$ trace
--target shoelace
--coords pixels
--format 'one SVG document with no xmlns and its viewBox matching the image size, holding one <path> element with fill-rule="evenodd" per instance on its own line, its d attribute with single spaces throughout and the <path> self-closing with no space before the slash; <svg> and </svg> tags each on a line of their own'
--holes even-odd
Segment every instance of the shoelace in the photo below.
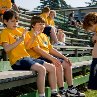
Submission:
<svg viewBox="0 0 97 97">
<path fill-rule="evenodd" d="M 76 94 L 80 94 L 80 93 L 76 87 L 72 87 L 72 88 L 69 89 L 71 90 L 73 89 L 77 91 Z"/>
</svg>

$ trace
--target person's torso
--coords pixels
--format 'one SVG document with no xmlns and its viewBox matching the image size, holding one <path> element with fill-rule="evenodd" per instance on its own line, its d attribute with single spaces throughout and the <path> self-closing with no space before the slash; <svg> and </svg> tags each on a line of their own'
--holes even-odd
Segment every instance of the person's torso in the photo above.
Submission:
<svg viewBox="0 0 97 97">
<path fill-rule="evenodd" d="M 45 23 L 48 24 L 48 22 L 47 15 L 45 14 L 41 14 L 40 17 L 44 19 Z"/>
<path fill-rule="evenodd" d="M 55 26 L 54 20 L 48 17 L 47 20 L 48 18 L 48 25 L 53 26 Z"/>
<path fill-rule="evenodd" d="M 21 42 L 21 43 L 9 52 L 8 53 L 9 59 L 11 63 L 12 64 L 13 64 L 18 60 L 21 58 L 28 56 L 30 55 L 26 52 L 26 51 L 24 43 L 24 41 Z M 22 36 L 23 29 L 19 28 L 15 30 L 5 29 L 4 28 L 3 33 L 6 33 L 6 38 L 8 38 L 9 45 L 10 44 L 14 44 L 12 43 L 16 42 L 17 39 Z"/>
<path fill-rule="evenodd" d="M 37 37 L 35 41 L 39 42 L 38 43 L 38 46 L 43 50 L 48 53 L 49 53 L 49 40 L 47 36 L 43 33 L 41 33 L 37 35 Z M 31 57 L 38 58 L 41 56 L 36 52 L 31 49 L 30 49 L 28 50 L 27 50 Z M 30 31 L 29 34 L 32 38 L 33 34 L 32 31 L 31 33 Z"/>
</svg>

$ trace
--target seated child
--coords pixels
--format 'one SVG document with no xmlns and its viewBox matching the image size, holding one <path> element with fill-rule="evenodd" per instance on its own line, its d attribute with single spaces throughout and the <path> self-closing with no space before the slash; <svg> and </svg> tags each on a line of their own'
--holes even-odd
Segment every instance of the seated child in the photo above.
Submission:
<svg viewBox="0 0 97 97">
<path fill-rule="evenodd" d="M 38 58 L 36 59 L 41 59 L 49 63 L 51 63 L 55 65 L 56 67 L 57 83 L 58 83 L 59 91 L 59 92 L 62 97 L 65 96 L 66 93 L 68 96 L 72 96 L 75 97 L 73 96 L 80 97 L 85 97 L 85 94 L 81 93 L 73 86 L 72 75 L 72 68 L 71 64 L 72 65 L 68 58 L 63 55 L 55 49 L 53 47 L 50 43 L 50 42 L 47 36 L 43 33 L 42 32 L 44 29 L 45 25 L 45 21 L 39 16 L 33 16 L 31 20 L 31 26 L 32 28 L 30 32 L 29 31 L 29 35 L 33 38 L 32 39 L 34 38 L 32 45 L 34 45 L 30 47 L 29 45 L 29 48 L 27 50 L 31 57 Z M 68 86 L 68 88 L 66 92 L 64 90 L 64 85 L 63 74 L 63 70 L 64 68 L 64 73 Z"/>
<path fill-rule="evenodd" d="M 83 21 L 83 27 L 86 31 L 90 32 L 89 31 L 95 32 L 94 36 L 93 37 L 94 47 L 92 51 L 92 57 L 93 57 L 91 66 L 90 70 L 90 74 L 88 86 L 89 89 L 97 90 L 97 12 L 92 12 L 88 13 L 85 17 Z"/>
<path fill-rule="evenodd" d="M 22 28 L 17 28 L 18 18 L 18 16 L 16 12 L 12 10 L 7 10 L 9 11 L 5 11 L 3 17 L 4 24 L 6 28 L 1 32 L 0 40 L 2 43 L 2 47 L 3 45 L 4 49 L 8 55 L 10 63 L 11 63 L 11 68 L 12 66 L 13 70 L 36 70 L 34 71 L 38 72 L 37 81 L 37 86 L 39 94 L 39 97 L 45 97 L 45 83 L 46 69 L 48 72 L 49 82 L 51 87 L 52 95 L 51 97 L 60 97 L 60 95 L 58 95 L 57 91 L 56 82 L 57 84 L 56 77 L 56 70 L 54 66 L 54 65 L 44 62 L 43 60 L 31 58 L 29 54 L 27 52 L 25 48 L 25 44 L 28 48 L 30 43 L 28 43 L 29 40 L 32 44 L 32 38 L 30 38 L 29 34 L 26 32 L 28 31 Z"/>
</svg>

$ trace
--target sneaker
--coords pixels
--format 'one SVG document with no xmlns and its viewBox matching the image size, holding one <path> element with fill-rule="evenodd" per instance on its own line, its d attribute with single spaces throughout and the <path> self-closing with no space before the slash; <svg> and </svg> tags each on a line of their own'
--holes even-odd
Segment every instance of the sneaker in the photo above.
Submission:
<svg viewBox="0 0 97 97">
<path fill-rule="evenodd" d="M 70 88 L 69 88 L 66 93 L 67 95 L 67 97 L 85 97 L 85 94 L 80 92 L 74 87 Z"/>
<path fill-rule="evenodd" d="M 65 46 L 65 43 L 61 42 L 57 42 L 59 43 L 55 43 L 54 46 Z"/>
<path fill-rule="evenodd" d="M 53 93 L 52 92 L 51 97 L 62 97 L 57 93 Z"/>
<path fill-rule="evenodd" d="M 59 95 L 60 93 L 61 97 L 67 97 L 66 92 L 65 90 L 60 91 L 59 89 Z"/>
</svg>

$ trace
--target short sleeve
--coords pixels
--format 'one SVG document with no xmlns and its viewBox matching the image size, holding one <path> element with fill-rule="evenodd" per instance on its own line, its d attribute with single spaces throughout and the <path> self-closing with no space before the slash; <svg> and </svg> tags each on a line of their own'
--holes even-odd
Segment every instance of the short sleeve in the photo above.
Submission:
<svg viewBox="0 0 97 97">
<path fill-rule="evenodd" d="M 9 36 L 8 32 L 3 30 L 0 35 L 0 42 L 3 43 L 4 42 L 9 43 L 10 42 L 9 37 Z"/>
<path fill-rule="evenodd" d="M 49 50 L 53 48 L 53 47 L 50 42 L 49 40 L 48 44 Z"/>
<path fill-rule="evenodd" d="M 30 38 L 27 43 L 26 45 L 26 49 L 30 49 L 34 47 L 39 46 L 38 41 L 37 43 L 37 39 L 33 40 L 34 39 Z"/>
</svg>

